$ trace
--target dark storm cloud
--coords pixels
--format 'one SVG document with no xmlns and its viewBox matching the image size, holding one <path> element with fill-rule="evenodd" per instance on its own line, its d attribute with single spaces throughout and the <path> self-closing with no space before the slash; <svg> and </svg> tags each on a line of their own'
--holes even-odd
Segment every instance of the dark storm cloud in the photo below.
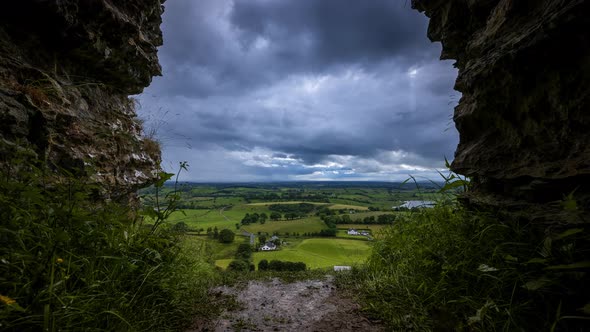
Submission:
<svg viewBox="0 0 590 332">
<path fill-rule="evenodd" d="M 402 58 L 423 58 L 426 53 L 420 40 L 425 36 L 421 35 L 426 26 L 425 20 L 417 20 L 418 13 L 409 13 L 407 1 L 357 1 L 353 4 L 339 0 L 310 0 L 290 1 L 240 0 L 235 2 L 231 16 L 232 22 L 240 31 L 244 41 L 251 47 L 255 42 L 257 37 L 263 37 L 277 44 L 276 50 L 277 58 L 286 62 L 300 64 L 302 60 L 319 70 L 326 66 L 347 62 L 374 61 L 398 56 Z"/>
<path fill-rule="evenodd" d="M 456 73 L 449 62 L 438 62 L 440 46 L 429 42 L 426 37 L 427 18 L 410 9 L 406 1 L 376 0 L 369 1 L 309 0 L 176 0 L 166 2 L 163 29 L 165 42 L 159 53 L 165 76 L 156 79 L 140 98 L 143 105 L 141 113 L 144 118 L 157 118 L 158 135 L 163 142 L 165 160 L 189 160 L 193 166 L 190 179 L 203 181 L 236 180 L 334 179 L 347 178 L 384 180 L 414 172 L 426 172 L 442 165 L 443 156 L 452 157 L 458 136 L 449 122 L 458 95 L 451 90 Z"/>
<path fill-rule="evenodd" d="M 165 45 L 161 57 L 167 79 L 154 81 L 158 88 L 170 94 L 189 96 L 209 96 L 215 94 L 233 94 L 267 84 L 287 75 L 304 72 L 326 72 L 337 66 L 353 64 L 376 69 L 380 61 L 395 58 L 402 62 L 419 62 L 436 57 L 438 52 L 437 47 L 424 47 L 426 22 L 417 12 L 411 11 L 403 1 L 376 0 L 372 1 L 357 1 L 353 4 L 336 0 L 311 0 L 289 1 L 247 0 L 232 2 L 225 0 L 178 0 L 167 4 L 163 28 L 165 35 Z"/>
</svg>

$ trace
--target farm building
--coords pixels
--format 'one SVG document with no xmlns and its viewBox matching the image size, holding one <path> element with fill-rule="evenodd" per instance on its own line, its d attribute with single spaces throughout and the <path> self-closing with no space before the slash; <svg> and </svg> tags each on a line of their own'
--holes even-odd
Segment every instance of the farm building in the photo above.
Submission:
<svg viewBox="0 0 590 332">
<path fill-rule="evenodd" d="M 360 235 L 360 234 L 357 230 L 353 229 L 349 229 L 347 232 L 348 235 Z"/>
<path fill-rule="evenodd" d="M 261 251 L 269 251 L 276 250 L 277 248 L 277 247 L 274 243 L 269 241 L 270 242 L 267 242 L 262 246 L 260 248 Z"/>
</svg>

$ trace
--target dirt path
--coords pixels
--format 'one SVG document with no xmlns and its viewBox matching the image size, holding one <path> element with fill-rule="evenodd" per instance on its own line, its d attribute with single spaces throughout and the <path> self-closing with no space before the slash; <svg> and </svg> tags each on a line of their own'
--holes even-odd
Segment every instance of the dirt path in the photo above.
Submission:
<svg viewBox="0 0 590 332">
<path fill-rule="evenodd" d="M 235 296 L 239 308 L 234 310 L 226 311 L 215 321 L 198 324 L 192 329 L 186 332 L 205 331 L 369 331 L 383 331 L 382 327 L 363 317 L 359 311 L 359 306 L 336 290 L 331 276 L 324 280 L 310 280 L 291 283 L 284 283 L 277 279 L 270 281 L 251 281 L 242 289 L 233 288 L 224 286 L 213 290 L 217 296 Z"/>
<path fill-rule="evenodd" d="M 232 207 L 230 206 L 224 206 L 226 207 L 222 207 L 219 211 L 219 214 L 227 221 L 233 221 L 233 220 L 229 218 L 225 215 L 223 213 L 226 209 Z"/>
</svg>

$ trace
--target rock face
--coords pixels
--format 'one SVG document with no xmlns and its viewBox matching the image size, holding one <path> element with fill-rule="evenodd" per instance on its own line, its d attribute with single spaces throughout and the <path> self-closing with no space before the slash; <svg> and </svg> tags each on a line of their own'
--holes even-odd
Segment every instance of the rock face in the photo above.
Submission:
<svg viewBox="0 0 590 332">
<path fill-rule="evenodd" d="M 442 59 L 455 59 L 459 72 L 454 88 L 464 94 L 455 110 L 454 119 L 460 135 L 460 142 L 451 167 L 455 172 L 472 177 L 473 191 L 465 197 L 468 203 L 483 206 L 493 206 L 522 211 L 527 218 L 546 222 L 581 220 L 589 208 L 590 184 L 590 54 L 590 1 L 580 0 L 413 0 L 411 6 L 430 17 L 428 36 L 432 41 L 442 41 Z M 557 202 L 573 191 L 578 209 L 565 209 Z M 572 212 L 578 215 L 572 218 Z"/>
<path fill-rule="evenodd" d="M 39 159 L 46 161 L 48 165 L 73 171 L 90 170 L 91 178 L 105 187 L 107 195 L 120 198 L 152 181 L 160 160 L 159 145 L 153 141 L 141 137 L 142 126 L 134 110 L 134 101 L 127 96 L 139 93 L 151 82 L 152 76 L 161 74 L 156 47 L 162 44 L 160 26 L 163 0 L 127 0 L 123 1 L 101 0 L 18 0 L 4 4 L 0 16 L 0 139 L 5 147 L 16 144 L 33 148 Z M 10 160 L 5 149 L 0 159 Z"/>
</svg>

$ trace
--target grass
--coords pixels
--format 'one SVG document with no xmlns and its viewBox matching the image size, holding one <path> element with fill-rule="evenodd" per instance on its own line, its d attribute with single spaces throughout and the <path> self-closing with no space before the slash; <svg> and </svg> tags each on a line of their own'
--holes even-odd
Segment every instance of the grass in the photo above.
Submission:
<svg viewBox="0 0 590 332">
<path fill-rule="evenodd" d="M 364 206 L 355 205 L 345 204 L 334 204 L 329 206 L 329 209 L 333 209 L 338 210 L 342 209 L 357 210 L 362 210 L 360 211 L 368 210 L 368 207 Z"/>
<path fill-rule="evenodd" d="M 526 224 L 489 213 L 468 211 L 456 206 L 439 206 L 407 215 L 383 230 L 381 237 L 374 241 L 374 249 L 365 265 L 339 277 L 338 283 L 353 290 L 360 295 L 366 309 L 371 315 L 386 322 L 390 330 L 517 331 L 581 331 L 587 329 L 590 315 L 582 309 L 587 304 L 590 293 L 586 275 L 590 264 L 587 259 L 590 248 L 590 238 L 587 228 L 580 225 L 546 229 L 544 225 Z"/>
<path fill-rule="evenodd" d="M 226 228 L 233 230 L 236 230 L 235 224 L 237 221 L 229 218 L 227 219 L 223 216 L 229 213 L 225 210 L 222 214 L 219 209 L 212 210 L 190 209 L 186 209 L 181 211 L 176 211 L 170 215 L 169 222 L 173 224 L 179 222 L 185 222 L 190 229 L 198 229 L 202 228 L 204 229 L 217 227 L 220 230 Z"/>
<path fill-rule="evenodd" d="M 207 252 L 203 253 L 207 256 L 210 261 L 215 261 L 221 259 L 229 259 L 233 258 L 236 252 L 239 245 L 243 243 L 249 243 L 249 238 L 242 236 L 236 236 L 234 242 L 226 244 L 227 243 L 221 243 L 217 240 L 209 237 L 201 235 L 202 236 L 185 236 L 183 240 L 184 245 L 191 246 L 203 246 Z"/>
<path fill-rule="evenodd" d="M 96 185 L 80 181 L 86 176 L 74 176 L 65 172 L 57 174 L 34 168 L 35 160 L 12 160 L 0 168 L 0 239 L 2 243 L 0 247 L 0 325 L 3 331 L 158 331 L 182 330 L 194 317 L 207 301 L 209 288 L 217 279 L 214 269 L 203 257 L 204 246 L 181 245 L 178 234 L 164 228 L 152 229 L 141 226 L 141 222 L 132 218 L 135 213 L 126 206 L 111 202 L 96 203 L 96 193 L 101 191 Z"/>
<path fill-rule="evenodd" d="M 256 223 L 241 227 L 251 233 L 257 234 L 259 232 L 273 234 L 275 233 L 282 234 L 288 233 L 293 234 L 294 232 L 302 234 L 307 232 L 311 233 L 319 231 L 327 228 L 324 222 L 319 219 L 319 217 L 310 217 L 306 218 L 291 220 L 268 221 L 264 224 Z"/>
<path fill-rule="evenodd" d="M 302 239 L 287 238 L 288 245 L 281 246 L 281 250 L 269 252 L 254 252 L 253 257 L 256 266 L 261 259 L 272 260 L 279 260 L 306 263 L 307 267 L 312 269 L 321 268 L 330 268 L 336 265 L 349 265 L 363 263 L 368 256 L 371 248 L 368 242 L 355 240 L 330 238 L 320 238 Z"/>
<path fill-rule="evenodd" d="M 285 201 L 281 202 L 264 202 L 250 203 L 245 205 L 252 206 L 267 206 L 277 204 L 295 204 L 304 203 L 316 205 L 326 205 L 330 203 L 306 202 L 308 201 Z"/>
</svg>

